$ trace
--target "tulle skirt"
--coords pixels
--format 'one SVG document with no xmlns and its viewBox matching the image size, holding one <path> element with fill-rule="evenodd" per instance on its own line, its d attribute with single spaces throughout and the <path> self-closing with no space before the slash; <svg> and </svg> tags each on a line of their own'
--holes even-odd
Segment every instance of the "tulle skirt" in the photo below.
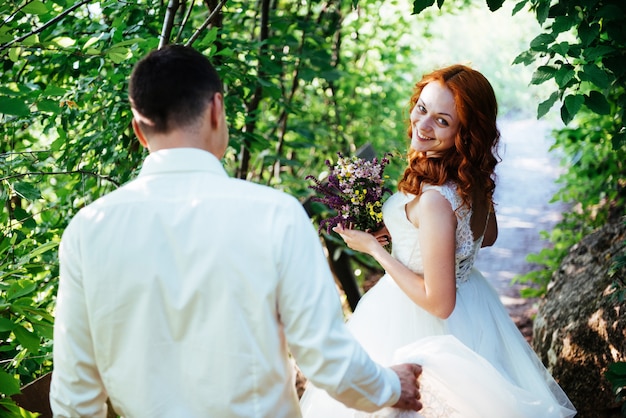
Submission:
<svg viewBox="0 0 626 418">
<path fill-rule="evenodd" d="M 377 417 L 412 418 L 422 417 L 507 418 L 558 418 L 575 416 L 575 410 L 565 394 L 546 370 L 512 321 L 494 289 L 477 270 L 473 270 L 468 281 L 458 286 L 456 308 L 447 321 L 436 318 L 412 302 L 387 274 L 363 297 L 349 321 L 348 326 L 373 359 L 384 365 L 411 362 L 422 364 L 423 371 L 420 381 L 420 391 L 424 408 L 418 413 L 386 408 L 372 415 L 349 409 L 333 399 L 323 391 L 309 384 L 301 400 L 301 408 L 305 418 Z"/>
</svg>

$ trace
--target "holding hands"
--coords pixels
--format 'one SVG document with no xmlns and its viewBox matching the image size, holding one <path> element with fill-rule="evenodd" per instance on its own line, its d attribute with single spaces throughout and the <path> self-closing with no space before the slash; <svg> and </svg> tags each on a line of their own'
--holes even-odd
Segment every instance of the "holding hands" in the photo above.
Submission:
<svg viewBox="0 0 626 418">
<path fill-rule="evenodd" d="M 399 377 L 401 385 L 401 395 L 399 400 L 393 407 L 401 409 L 418 411 L 422 409 L 422 403 L 419 401 L 420 397 L 418 379 L 422 372 L 422 367 L 416 364 L 410 363 L 406 363 L 393 366 L 391 368 Z"/>
</svg>

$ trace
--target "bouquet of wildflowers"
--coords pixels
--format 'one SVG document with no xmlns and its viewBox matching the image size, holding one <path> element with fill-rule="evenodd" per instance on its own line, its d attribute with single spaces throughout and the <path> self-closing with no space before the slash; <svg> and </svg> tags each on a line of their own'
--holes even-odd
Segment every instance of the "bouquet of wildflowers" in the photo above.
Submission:
<svg viewBox="0 0 626 418">
<path fill-rule="evenodd" d="M 329 160 L 325 162 L 329 169 L 328 176 L 324 181 L 308 175 L 306 179 L 311 179 L 316 183 L 308 187 L 319 193 L 312 200 L 320 202 L 325 204 L 336 212 L 336 216 L 322 220 L 319 225 L 320 230 L 325 227 L 329 234 L 332 226 L 340 224 L 347 228 L 352 224 L 353 228 L 365 231 L 376 231 L 382 227 L 382 210 L 383 196 L 391 190 L 384 187 L 384 170 L 389 161 L 386 156 L 380 160 L 376 158 L 369 161 L 354 156 L 350 158 L 344 157 L 338 152 L 338 162 L 333 166 Z"/>
</svg>

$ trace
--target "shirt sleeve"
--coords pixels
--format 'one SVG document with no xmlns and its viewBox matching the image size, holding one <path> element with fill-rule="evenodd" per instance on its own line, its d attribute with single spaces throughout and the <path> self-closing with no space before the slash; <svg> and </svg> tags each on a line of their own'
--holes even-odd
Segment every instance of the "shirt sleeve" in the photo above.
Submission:
<svg viewBox="0 0 626 418">
<path fill-rule="evenodd" d="M 324 389 L 333 397 L 349 407 L 370 412 L 397 403 L 401 390 L 399 378 L 393 370 L 381 366 L 374 362 L 355 339 L 345 324 L 338 293 L 317 233 L 299 203 L 297 208 L 290 207 L 291 213 L 285 214 L 282 235 L 277 238 L 281 244 L 278 261 L 282 277 L 278 294 L 279 300 L 279 314 L 290 349 L 304 375 L 318 387 Z"/>
<path fill-rule="evenodd" d="M 77 416 L 106 417 L 107 411 L 106 401 L 107 395 L 97 369 L 90 330 L 88 312 L 84 295 L 81 270 L 80 252 L 79 223 L 75 218 L 65 230 L 59 249 L 60 277 L 55 312 L 53 359 L 54 366 L 50 390 L 50 402 L 54 417 L 72 417 Z"/>
</svg>

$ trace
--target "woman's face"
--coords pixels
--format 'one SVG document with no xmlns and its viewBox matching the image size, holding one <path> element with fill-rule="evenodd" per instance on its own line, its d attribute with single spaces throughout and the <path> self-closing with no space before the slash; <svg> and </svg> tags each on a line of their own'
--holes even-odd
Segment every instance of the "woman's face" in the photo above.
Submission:
<svg viewBox="0 0 626 418">
<path fill-rule="evenodd" d="M 424 152 L 429 156 L 434 156 L 454 146 L 455 138 L 459 128 L 459 120 L 453 95 L 449 88 L 439 81 L 433 81 L 424 86 L 417 102 L 410 114 L 410 119 L 412 130 L 411 148 L 419 152 Z"/>
</svg>

